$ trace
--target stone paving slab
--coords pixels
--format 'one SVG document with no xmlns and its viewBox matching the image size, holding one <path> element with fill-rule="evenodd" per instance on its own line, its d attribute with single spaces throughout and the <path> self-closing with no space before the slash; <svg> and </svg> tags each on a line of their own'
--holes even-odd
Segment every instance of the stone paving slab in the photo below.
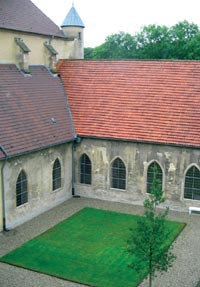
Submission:
<svg viewBox="0 0 200 287">
<path fill-rule="evenodd" d="M 158 274 L 157 278 L 153 282 L 153 287 L 195 287 L 200 279 L 200 214 L 194 214 L 190 215 L 186 212 L 174 211 L 170 211 L 169 219 L 187 223 L 186 227 L 174 243 L 174 253 L 176 254 L 177 258 L 172 268 L 166 273 L 162 275 Z M 4 232 L 0 233 L 0 257 L 12 250 L 52 227 L 61 221 L 65 219 L 84 207 L 91 207 L 104 209 L 133 214 L 142 214 L 144 210 L 142 206 L 130 204 L 111 202 L 93 199 L 81 198 L 73 198 L 53 209 L 14 229 L 8 232 Z M 83 287 L 84 285 L 71 282 L 35 272 L 9 265 L 4 263 L 0 263 L 0 287 Z M 148 281 L 144 280 L 140 285 L 140 287 L 148 287 Z"/>
</svg>

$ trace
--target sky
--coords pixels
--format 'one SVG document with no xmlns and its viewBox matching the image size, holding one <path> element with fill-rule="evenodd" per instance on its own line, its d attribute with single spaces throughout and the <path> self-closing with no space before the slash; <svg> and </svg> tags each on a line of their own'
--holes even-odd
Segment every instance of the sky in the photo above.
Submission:
<svg viewBox="0 0 200 287">
<path fill-rule="evenodd" d="M 60 27 L 65 17 L 72 6 L 72 2 L 85 26 L 84 33 L 84 47 L 95 47 L 104 43 L 107 36 L 117 33 L 121 31 L 134 35 L 135 33 L 139 32 L 142 27 L 151 24 L 171 26 L 181 21 L 186 20 L 191 23 L 196 23 L 200 28 L 199 0 L 121 0 L 56 0 L 58 1 L 50 0 L 32 0 L 33 3 L 39 8 L 52 20 Z"/>
</svg>

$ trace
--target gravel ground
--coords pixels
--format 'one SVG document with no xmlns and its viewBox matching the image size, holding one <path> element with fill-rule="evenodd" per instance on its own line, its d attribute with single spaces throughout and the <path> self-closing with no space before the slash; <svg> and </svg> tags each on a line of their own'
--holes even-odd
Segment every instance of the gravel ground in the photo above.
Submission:
<svg viewBox="0 0 200 287">
<path fill-rule="evenodd" d="M 166 273 L 162 275 L 158 274 L 153 283 L 153 287 L 196 287 L 198 282 L 200 279 L 200 214 L 195 214 L 189 215 L 189 213 L 177 211 L 170 211 L 169 219 L 188 223 L 186 227 L 178 238 L 174 244 L 174 253 L 176 254 L 177 258 L 172 268 Z M 1 256 L 12 250 L 60 222 L 84 207 L 91 207 L 104 209 L 133 214 L 143 214 L 143 207 L 129 204 L 110 202 L 92 199 L 80 198 L 74 198 L 61 205 L 8 232 L 4 232 L 0 233 L 0 256 Z M 0 263 L 0 287 L 80 287 L 84 285 L 74 283 L 23 269 L 2 263 Z M 140 287 L 147 287 L 149 282 L 145 279 L 140 285 Z"/>
</svg>

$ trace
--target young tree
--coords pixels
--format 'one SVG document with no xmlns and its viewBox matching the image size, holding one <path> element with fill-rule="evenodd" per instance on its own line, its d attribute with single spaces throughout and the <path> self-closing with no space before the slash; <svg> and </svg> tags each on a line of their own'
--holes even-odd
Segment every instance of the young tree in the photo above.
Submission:
<svg viewBox="0 0 200 287">
<path fill-rule="evenodd" d="M 157 206 L 165 201 L 163 194 L 160 180 L 158 179 L 156 167 L 153 167 L 153 178 L 152 182 L 151 191 L 149 198 L 144 201 L 144 207 L 145 209 L 144 216 L 139 219 L 138 218 L 137 227 L 131 230 L 130 238 L 127 240 L 128 246 L 128 252 L 132 257 L 132 262 L 129 266 L 137 271 L 144 270 L 148 265 L 149 281 L 149 287 L 153 286 L 152 285 L 152 280 L 155 275 L 156 271 L 160 272 L 164 272 L 168 270 L 168 268 L 172 266 L 175 256 L 172 252 L 169 239 L 170 233 L 167 227 L 166 222 L 166 217 L 168 214 L 168 208 L 164 211 L 158 211 Z M 163 244 L 167 242 L 169 244 Z"/>
</svg>

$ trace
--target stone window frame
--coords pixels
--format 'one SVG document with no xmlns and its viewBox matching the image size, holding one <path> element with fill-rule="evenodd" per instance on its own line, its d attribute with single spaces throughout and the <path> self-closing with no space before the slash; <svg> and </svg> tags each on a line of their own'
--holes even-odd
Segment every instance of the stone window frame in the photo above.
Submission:
<svg viewBox="0 0 200 287">
<path fill-rule="evenodd" d="M 79 172 L 78 170 L 79 176 L 79 183 L 81 184 L 92 185 L 92 162 L 90 156 L 85 152 L 84 152 L 80 155 L 78 163 L 79 167 Z M 82 160 L 84 155 L 85 156 L 88 158 L 84 158 L 84 160 L 83 162 Z M 85 159 L 87 159 L 89 160 L 88 164 L 86 161 L 85 163 Z"/>
<path fill-rule="evenodd" d="M 117 157 L 114 157 L 110 163 L 110 188 L 113 189 L 122 191 L 127 190 L 127 166 L 125 162 L 120 156 L 115 156 Z M 125 188 L 115 187 L 113 185 L 113 163 L 118 159 L 120 159 L 123 164 L 125 168 L 125 177 L 124 181 L 125 185 Z M 119 177 L 115 179 L 121 180 L 119 179 L 123 179 L 124 178 L 119 178 Z"/>
<path fill-rule="evenodd" d="M 21 169 L 18 175 L 16 182 L 16 207 L 19 207 L 27 203 L 28 203 L 28 179 L 27 174 L 24 169 Z"/>
<path fill-rule="evenodd" d="M 58 157 L 54 160 L 52 168 L 52 191 L 58 191 L 62 186 L 62 168 L 63 170 L 62 166 L 61 161 Z M 55 167 L 55 166 L 56 163 L 60 163 L 58 164 L 60 165 Z"/>
<path fill-rule="evenodd" d="M 193 163 L 189 165 L 185 170 L 184 175 L 183 186 L 182 199 L 185 200 L 199 201 L 200 199 L 200 191 L 199 194 L 199 199 L 193 198 L 186 198 L 185 195 L 185 191 L 186 177 L 189 170 L 194 167 L 200 172 L 200 167 L 195 163 Z M 194 189 L 194 187 L 191 188 Z M 199 179 L 200 181 L 200 178 Z"/>
<path fill-rule="evenodd" d="M 148 172 L 149 166 L 155 162 L 158 166 L 159 165 L 160 168 L 162 172 L 162 181 L 161 183 L 162 187 L 162 191 L 164 191 L 164 185 L 165 173 L 163 168 L 159 161 L 158 161 L 154 159 L 152 160 L 147 164 L 146 171 L 146 179 L 145 183 L 146 187 L 145 186 L 146 190 L 146 194 L 150 194 L 150 192 L 148 192 Z"/>
</svg>

